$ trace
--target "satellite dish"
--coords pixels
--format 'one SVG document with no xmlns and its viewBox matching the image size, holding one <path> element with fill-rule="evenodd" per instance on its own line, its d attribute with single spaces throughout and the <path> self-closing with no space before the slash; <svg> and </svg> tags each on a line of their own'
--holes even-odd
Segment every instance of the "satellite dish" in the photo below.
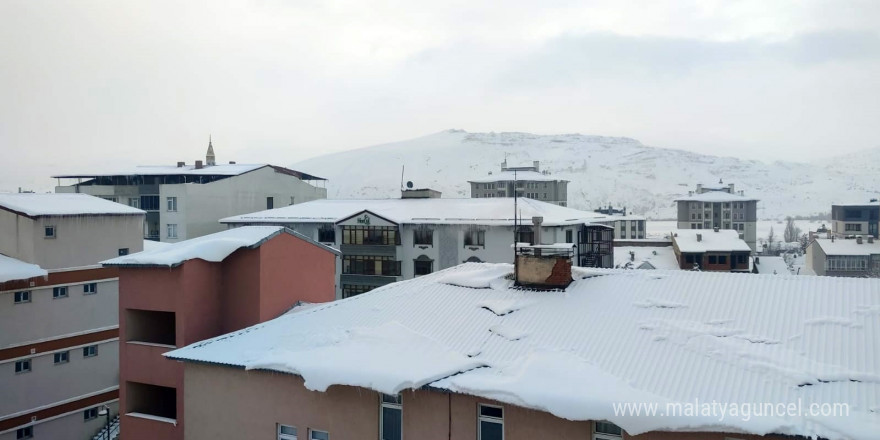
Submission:
<svg viewBox="0 0 880 440">
<path fill-rule="evenodd" d="M 411 181 L 407 181 L 406 186 L 408 189 L 412 189 L 413 187 L 413 182 Z"/>
</svg>

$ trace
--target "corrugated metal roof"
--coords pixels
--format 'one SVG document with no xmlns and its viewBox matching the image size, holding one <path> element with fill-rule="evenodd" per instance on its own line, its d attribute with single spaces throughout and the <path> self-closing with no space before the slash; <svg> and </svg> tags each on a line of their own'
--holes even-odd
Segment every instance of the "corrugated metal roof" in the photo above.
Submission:
<svg viewBox="0 0 880 440">
<path fill-rule="evenodd" d="M 774 433 L 835 438 L 871 438 L 880 428 L 880 280 L 669 271 L 574 270 L 577 278 L 563 293 L 511 289 L 511 265 L 469 263 L 430 275 L 381 287 L 368 293 L 296 313 L 168 353 L 171 358 L 298 373 L 317 390 L 336 383 L 362 386 L 386 393 L 424 385 L 496 399 L 578 420 L 610 420 L 633 434 L 653 430 L 743 431 L 757 434 Z M 846 403 L 851 415 L 840 420 L 817 417 L 756 417 L 749 420 L 710 420 L 703 417 L 619 417 L 612 412 L 611 401 L 691 402 L 695 400 L 735 403 Z M 445 360 L 443 366 L 427 367 L 418 363 L 428 355 Z M 366 367 L 384 364 L 395 368 Z"/>
</svg>

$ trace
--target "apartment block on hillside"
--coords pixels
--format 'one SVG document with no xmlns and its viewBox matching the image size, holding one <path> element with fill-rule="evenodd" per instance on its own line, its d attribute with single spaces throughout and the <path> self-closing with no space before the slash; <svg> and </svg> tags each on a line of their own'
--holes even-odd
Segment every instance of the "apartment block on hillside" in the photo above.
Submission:
<svg viewBox="0 0 880 440">
<path fill-rule="evenodd" d="M 865 236 L 871 236 L 876 239 L 880 237 L 877 230 L 880 229 L 880 204 L 875 200 L 867 204 L 839 204 L 832 205 L 831 216 L 831 224 L 832 232 L 836 237 L 856 236 L 860 235 Z"/>
<path fill-rule="evenodd" d="M 733 183 L 725 185 L 721 181 L 716 185 L 709 185 L 697 184 L 695 191 L 690 191 L 688 196 L 677 198 L 677 229 L 711 229 L 733 230 L 738 232 L 749 246 L 752 251 L 756 251 L 757 239 L 756 233 L 757 219 L 757 205 L 758 199 L 745 196 L 743 191 L 736 191 Z"/>
<path fill-rule="evenodd" d="M 743 272 L 750 272 L 750 257 L 751 249 L 736 231 L 716 229 L 712 230 L 699 230 L 687 229 L 672 231 L 671 236 L 673 249 L 680 268 L 685 269 L 697 269 L 703 271 Z"/>
<path fill-rule="evenodd" d="M 569 181 L 555 178 L 548 173 L 540 171 L 540 162 L 535 160 L 531 166 L 509 167 L 506 160 L 501 165 L 501 171 L 495 174 L 491 173 L 487 177 L 478 178 L 468 181 L 471 187 L 471 198 L 488 198 L 523 197 L 567 207 L 567 185 Z"/>
</svg>

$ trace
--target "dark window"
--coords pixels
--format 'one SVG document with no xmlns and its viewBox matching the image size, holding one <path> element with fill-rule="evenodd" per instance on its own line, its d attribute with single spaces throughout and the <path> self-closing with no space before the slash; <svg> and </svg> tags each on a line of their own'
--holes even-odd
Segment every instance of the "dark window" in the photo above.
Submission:
<svg viewBox="0 0 880 440">
<path fill-rule="evenodd" d="M 718 259 L 716 256 L 712 255 L 711 254 L 708 258 L 708 263 L 711 264 L 716 264 L 718 263 Z"/>
<path fill-rule="evenodd" d="M 177 390 L 174 388 L 147 384 L 134 382 L 125 382 L 127 388 L 126 397 L 126 409 L 131 412 L 135 412 L 143 414 L 171 419 L 177 419 Z"/>
<path fill-rule="evenodd" d="M 381 404 L 380 431 L 382 440 L 402 440 L 402 407 L 400 395 L 387 395 L 383 394 Z"/>
<path fill-rule="evenodd" d="M 428 259 L 426 260 L 414 260 L 414 275 L 416 276 L 425 275 L 429 274 L 433 272 L 433 261 Z"/>
<path fill-rule="evenodd" d="M 26 303 L 31 301 L 31 292 L 29 291 L 19 291 L 14 293 L 14 303 L 17 304 L 22 303 Z"/>
<path fill-rule="evenodd" d="M 718 256 L 718 264 L 727 264 L 727 256 Z"/>
<path fill-rule="evenodd" d="M 16 434 L 16 438 L 17 440 L 24 439 L 29 439 L 33 437 L 33 426 L 29 426 L 23 428 L 17 429 Z"/>
<path fill-rule="evenodd" d="M 485 246 L 485 231 L 473 228 L 465 232 L 464 241 L 464 246 Z"/>
<path fill-rule="evenodd" d="M 54 226 L 46 226 L 44 229 L 44 234 L 45 238 L 55 238 L 56 235 Z"/>
<path fill-rule="evenodd" d="M 319 228 L 318 235 L 318 241 L 324 243 L 335 243 L 335 226 L 331 224 L 327 225 L 325 224 Z"/>
<path fill-rule="evenodd" d="M 351 256 L 347 255 L 343 257 L 343 274 L 375 275 L 392 276 L 400 276 L 400 261 L 394 261 L 393 257 L 381 256 Z"/>
<path fill-rule="evenodd" d="M 160 197 L 157 195 L 141 195 L 140 198 L 140 209 L 147 211 L 159 211 Z"/>
<path fill-rule="evenodd" d="M 66 286 L 64 287 L 54 287 L 53 290 L 53 298 L 64 298 L 68 296 L 67 288 Z"/>
<path fill-rule="evenodd" d="M 374 226 L 343 226 L 343 244 L 370 245 L 400 245 L 397 227 Z"/>
<path fill-rule="evenodd" d="M 414 230 L 414 245 L 433 246 L 433 230 L 425 226 L 421 226 Z"/>
<path fill-rule="evenodd" d="M 266 209 L 273 209 L 274 207 L 274 198 L 272 197 L 267 197 L 266 200 Z"/>
<path fill-rule="evenodd" d="M 565 235 L 566 243 L 573 243 L 573 231 L 571 230 L 566 230 Z"/>
<path fill-rule="evenodd" d="M 738 263 L 741 264 L 746 263 L 746 258 L 748 258 L 744 255 L 738 255 L 737 258 Z"/>
<path fill-rule="evenodd" d="M 97 284 L 95 283 L 88 283 L 83 285 L 83 293 L 86 294 L 92 294 L 97 293 Z"/>
<path fill-rule="evenodd" d="M 694 255 L 691 255 L 689 254 L 685 256 L 685 259 L 686 263 L 694 263 L 695 261 Z"/>
<path fill-rule="evenodd" d="M 98 346 L 96 345 L 90 345 L 92 346 L 83 347 L 83 356 L 84 358 L 97 356 L 98 352 Z"/>
<path fill-rule="evenodd" d="M 534 234 L 533 230 L 531 226 L 520 226 L 518 231 L 516 235 L 516 242 L 523 243 L 527 243 L 531 244 L 534 240 Z"/>
<path fill-rule="evenodd" d="M 368 285 L 344 284 L 342 286 L 342 294 L 343 298 L 347 298 L 361 294 L 369 291 L 377 287 L 376 286 Z"/>
<path fill-rule="evenodd" d="M 98 415 L 98 408 L 90 408 L 85 410 L 83 414 L 84 420 L 85 421 L 96 419 Z"/>
<path fill-rule="evenodd" d="M 594 428 L 596 434 L 609 434 L 615 436 L 622 436 L 622 431 L 620 427 L 611 423 L 605 422 L 598 422 L 598 420 L 595 424 L 595 430 Z"/>
<path fill-rule="evenodd" d="M 126 333 L 124 336 L 126 342 L 141 342 L 174 346 L 176 334 L 175 317 L 175 312 L 167 312 L 131 309 L 125 310 L 126 316 Z"/>
<path fill-rule="evenodd" d="M 64 352 L 55 353 L 54 356 L 54 363 L 57 364 L 61 364 L 69 362 L 69 352 L 67 351 L 62 351 Z"/>
<path fill-rule="evenodd" d="M 121 248 L 119 249 L 118 250 L 118 255 L 120 256 L 124 256 L 129 254 L 129 248 Z"/>
<path fill-rule="evenodd" d="M 502 440 L 504 428 L 503 423 L 503 409 L 495 406 L 479 405 L 479 414 L 478 418 L 479 424 L 478 440 Z"/>
<path fill-rule="evenodd" d="M 23 359 L 25 360 L 16 361 L 15 364 L 14 369 L 15 367 L 15 373 L 19 373 L 30 372 L 31 370 L 31 360 L 29 359 Z"/>
</svg>

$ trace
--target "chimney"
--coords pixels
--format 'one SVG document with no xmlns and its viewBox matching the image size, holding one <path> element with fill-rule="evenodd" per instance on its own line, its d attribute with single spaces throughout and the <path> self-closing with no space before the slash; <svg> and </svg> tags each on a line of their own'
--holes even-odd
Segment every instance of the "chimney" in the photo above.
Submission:
<svg viewBox="0 0 880 440">
<path fill-rule="evenodd" d="M 832 244 L 835 240 L 835 236 L 834 235 L 830 235 L 829 233 L 831 240 Z"/>
<path fill-rule="evenodd" d="M 702 184 L 697 184 L 696 187 L 696 193 L 702 193 Z"/>
<path fill-rule="evenodd" d="M 697 234 L 696 235 L 697 242 L 701 242 L 702 240 L 702 234 L 699 233 Z"/>
<path fill-rule="evenodd" d="M 730 183 L 729 185 L 728 183 L 729 191 L 727 191 L 731 194 L 736 194 L 735 188 L 733 183 Z"/>
<path fill-rule="evenodd" d="M 195 169 L 202 169 L 203 167 L 203 161 L 199 160 L 196 160 L 195 163 Z"/>
<path fill-rule="evenodd" d="M 715 231 L 716 233 L 720 231 L 718 230 L 721 229 L 717 226 L 716 226 L 712 229 L 714 229 L 714 233 Z"/>
<path fill-rule="evenodd" d="M 863 244 L 863 241 L 862 236 L 857 236 L 856 239 L 856 243 L 859 244 Z"/>
<path fill-rule="evenodd" d="M 532 245 L 539 245 L 542 243 L 541 238 L 541 226 L 543 222 L 543 217 L 539 216 L 532 217 L 533 227 L 533 241 Z"/>
<path fill-rule="evenodd" d="M 177 165 L 178 168 L 183 167 L 185 166 L 185 162 L 179 161 L 178 160 Z"/>
<path fill-rule="evenodd" d="M 535 169 L 535 171 L 540 171 L 539 165 L 539 161 L 533 161 L 533 166 Z"/>
<path fill-rule="evenodd" d="M 874 237 L 869 235 L 867 239 L 869 244 L 873 244 L 874 242 Z"/>
</svg>

